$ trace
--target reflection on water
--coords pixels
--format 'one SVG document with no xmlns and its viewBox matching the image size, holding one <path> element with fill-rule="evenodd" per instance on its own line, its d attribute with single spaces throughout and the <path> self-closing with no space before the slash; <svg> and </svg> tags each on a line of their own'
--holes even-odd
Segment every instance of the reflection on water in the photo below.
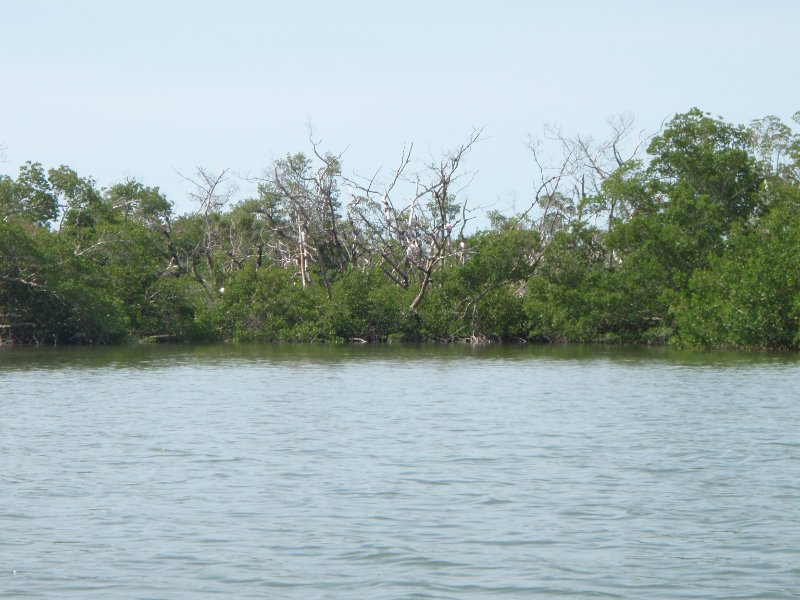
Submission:
<svg viewBox="0 0 800 600">
<path fill-rule="evenodd" d="M 487 598 L 491 597 L 730 598 L 794 598 L 799 596 L 800 420 L 800 366 L 794 354 L 688 353 L 664 349 L 578 346 L 138 346 L 119 348 L 0 348 L 0 597 L 203 598 Z"/>
<path fill-rule="evenodd" d="M 149 368 L 184 364 L 201 365 L 241 364 L 245 362 L 298 363 L 340 363 L 381 360 L 409 361 L 486 360 L 517 361 L 539 360 L 544 361 L 607 361 L 618 363 L 651 365 L 655 361 L 665 364 L 701 367 L 719 367 L 776 364 L 794 365 L 800 363 L 800 353 L 741 352 L 678 350 L 661 347 L 623 346 L 582 344 L 546 345 L 518 345 L 414 344 L 352 345 L 306 344 L 165 345 L 139 344 L 126 346 L 98 347 L 54 347 L 0 346 L 0 370 L 120 368 Z"/>
</svg>

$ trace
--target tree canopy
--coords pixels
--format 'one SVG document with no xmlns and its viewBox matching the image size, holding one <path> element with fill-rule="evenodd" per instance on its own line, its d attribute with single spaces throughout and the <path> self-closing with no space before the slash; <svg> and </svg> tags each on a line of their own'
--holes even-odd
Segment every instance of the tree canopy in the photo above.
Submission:
<svg viewBox="0 0 800 600">
<path fill-rule="evenodd" d="M 131 178 L 105 189 L 65 166 L 47 169 L 37 162 L 24 163 L 16 176 L 0 176 L 0 341 L 35 344 L 110 343 L 144 339 L 170 341 L 597 341 L 749 348 L 800 349 L 800 136 L 795 132 L 800 112 L 789 125 L 772 115 L 741 126 L 695 109 L 674 116 L 655 136 L 636 136 L 629 117 L 616 119 L 606 140 L 570 137 L 550 129 L 546 137 L 560 149 L 560 158 L 546 164 L 538 141 L 531 140 L 531 168 L 537 183 L 529 207 L 515 214 L 489 213 L 489 226 L 477 230 L 467 225 L 475 215 L 463 192 L 471 176 L 464 166 L 483 133 L 475 129 L 462 144 L 425 163 L 416 162 L 412 147 L 405 149 L 395 170 L 366 179 L 345 173 L 342 156 L 323 152 L 312 140 L 310 152 L 289 154 L 265 168 L 253 197 L 233 203 L 228 172 L 199 169 L 190 180 L 196 211 L 181 215 L 158 189 Z"/>
</svg>

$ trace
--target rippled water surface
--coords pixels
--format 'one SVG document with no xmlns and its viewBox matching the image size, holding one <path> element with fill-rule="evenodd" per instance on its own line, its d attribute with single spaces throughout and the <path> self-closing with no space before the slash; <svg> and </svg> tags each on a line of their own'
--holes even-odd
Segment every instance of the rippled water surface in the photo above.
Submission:
<svg viewBox="0 0 800 600">
<path fill-rule="evenodd" d="M 0 349 L 0 596 L 27 598 L 561 598 L 800 598 L 800 361 L 794 355 L 686 354 L 662 350 L 605 348 L 293 347 L 216 346 L 101 349 Z"/>
</svg>

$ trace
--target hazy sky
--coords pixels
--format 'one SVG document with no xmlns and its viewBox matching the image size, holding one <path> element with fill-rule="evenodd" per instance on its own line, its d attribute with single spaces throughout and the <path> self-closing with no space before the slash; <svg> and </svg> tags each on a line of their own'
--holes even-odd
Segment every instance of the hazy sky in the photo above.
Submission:
<svg viewBox="0 0 800 600">
<path fill-rule="evenodd" d="M 189 174 L 197 166 L 255 174 L 286 152 L 307 151 L 309 121 L 326 149 L 344 153 L 344 170 L 365 173 L 396 164 L 404 144 L 414 142 L 422 159 L 463 142 L 474 126 L 485 126 L 486 140 L 476 147 L 466 166 L 478 173 L 467 194 L 474 203 L 504 208 L 516 195 L 518 206 L 525 205 L 533 191 L 534 167 L 524 142 L 546 122 L 560 122 L 566 131 L 602 135 L 607 117 L 629 110 L 642 128 L 656 130 L 665 118 L 695 106 L 740 124 L 771 113 L 787 120 L 799 109 L 800 1 L 644 1 L 395 1 L 119 0 L 0 0 L 0 140 L 7 156 L 0 173 L 15 174 L 20 163 L 32 159 L 49 167 L 66 164 L 106 186 L 131 176 L 163 189 L 181 212 L 192 209 L 177 171 Z M 241 183 L 241 197 L 249 193 L 249 184 Z"/>
</svg>

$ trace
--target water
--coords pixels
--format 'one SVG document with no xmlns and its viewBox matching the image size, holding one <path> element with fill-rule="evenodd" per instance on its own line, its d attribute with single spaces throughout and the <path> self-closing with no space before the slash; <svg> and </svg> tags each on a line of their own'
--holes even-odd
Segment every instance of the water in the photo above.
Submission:
<svg viewBox="0 0 800 600">
<path fill-rule="evenodd" d="M 556 348 L 179 346 L 108 349 L 0 349 L 0 596 L 16 598 L 632 598 L 800 598 L 800 361 L 793 355 L 679 353 L 663 350 L 567 347 Z"/>
</svg>

